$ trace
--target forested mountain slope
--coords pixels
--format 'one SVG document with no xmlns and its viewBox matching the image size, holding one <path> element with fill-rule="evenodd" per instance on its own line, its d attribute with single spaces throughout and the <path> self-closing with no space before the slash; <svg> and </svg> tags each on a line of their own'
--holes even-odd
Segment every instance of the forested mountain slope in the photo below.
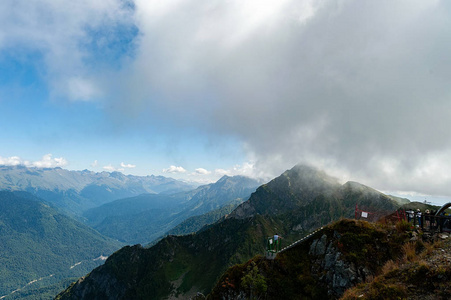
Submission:
<svg viewBox="0 0 451 300">
<path fill-rule="evenodd" d="M 243 199 L 237 199 L 229 202 L 225 206 L 206 213 L 198 216 L 194 216 L 187 219 L 178 225 L 167 232 L 168 235 L 182 235 L 187 234 L 194 233 L 200 230 L 205 226 L 210 225 L 225 217 L 234 210 L 237 206 L 243 202 Z"/>
<path fill-rule="evenodd" d="M 242 176 L 224 176 L 215 183 L 201 186 L 194 190 L 169 195 L 163 194 L 145 194 L 130 198 L 120 199 L 86 211 L 84 215 L 90 225 L 103 234 L 130 244 L 140 243 L 145 244 L 151 242 L 191 216 L 197 216 L 219 208 L 232 202 L 241 202 L 248 198 L 258 185 L 258 181 Z"/>
<path fill-rule="evenodd" d="M 25 192 L 18 192 L 0 191 L 0 297 L 24 286 L 34 280 L 38 280 L 33 286 L 45 286 L 55 284 L 66 278 L 80 276 L 102 263 L 102 256 L 107 256 L 116 250 L 120 248 L 121 244 L 103 236 L 94 230 L 62 214 L 50 207 L 34 196 Z"/>
<path fill-rule="evenodd" d="M 396 209 L 397 205 L 390 197 L 357 183 L 349 183 L 342 185 L 332 178 L 310 167 L 296 166 L 270 182 L 260 187 L 251 195 L 250 199 L 242 204 L 226 218 L 192 235 L 182 236 L 169 236 L 147 250 L 137 246 L 123 248 L 108 259 L 104 265 L 96 269 L 60 295 L 57 299 L 162 299 L 171 295 L 185 298 L 198 292 L 209 293 L 224 270 L 237 263 L 242 263 L 257 254 L 264 253 L 267 237 L 277 232 L 283 236 L 286 244 L 298 239 L 314 229 L 343 217 L 353 216 L 356 203 L 374 211 L 391 211 Z"/>
</svg>

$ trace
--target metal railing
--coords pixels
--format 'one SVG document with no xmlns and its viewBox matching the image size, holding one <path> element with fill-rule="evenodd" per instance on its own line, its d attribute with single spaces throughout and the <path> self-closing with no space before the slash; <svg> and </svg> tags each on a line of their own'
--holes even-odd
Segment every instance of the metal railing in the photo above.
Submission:
<svg viewBox="0 0 451 300">
<path fill-rule="evenodd" d="M 406 211 L 406 217 L 408 222 L 409 222 L 414 226 L 420 228 L 424 231 L 433 232 L 451 232 L 451 216 L 443 215 L 437 215 L 414 212 L 413 214 Z"/>
</svg>

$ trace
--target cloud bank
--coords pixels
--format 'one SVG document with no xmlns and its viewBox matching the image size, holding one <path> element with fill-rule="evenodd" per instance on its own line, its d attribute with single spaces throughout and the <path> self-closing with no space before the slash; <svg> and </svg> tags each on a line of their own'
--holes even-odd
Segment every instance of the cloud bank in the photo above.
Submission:
<svg viewBox="0 0 451 300">
<path fill-rule="evenodd" d="M 94 1 L 88 0 L 72 1 L 32 0 L 24 2 L 19 2 L 12 0 L 6 0 L 0 2 L 0 59 L 3 55 L 9 59 L 32 65 L 48 82 L 52 97 L 73 100 L 89 101 L 106 96 L 104 81 L 107 75 L 131 55 L 133 47 L 123 47 L 123 42 L 132 40 L 137 33 L 133 24 L 133 2 L 125 0 L 112 0 Z"/>
<path fill-rule="evenodd" d="M 13 166 L 23 165 L 27 167 L 46 168 L 64 167 L 68 164 L 67 160 L 62 157 L 58 158 L 53 158 L 51 154 L 47 154 L 42 157 L 42 160 L 31 162 L 23 159 L 17 156 L 7 157 L 5 158 L 0 156 L 0 165 Z"/>
<path fill-rule="evenodd" d="M 274 176 L 298 162 L 308 163 L 362 180 L 379 188 L 415 190 L 451 195 L 450 178 L 446 174 L 451 167 L 451 138 L 448 130 L 451 120 L 451 87 L 448 82 L 451 77 L 451 5 L 445 1 L 282 1 L 274 3 L 227 1 L 200 2 L 196 1 L 172 1 L 158 5 L 151 1 L 136 1 L 136 19 L 141 35 L 137 57 L 127 74 L 128 81 L 125 91 L 133 95 L 131 102 L 118 99 L 117 105 L 130 113 L 158 111 L 157 120 L 170 119 L 174 126 L 197 126 L 212 135 L 233 135 L 242 140 L 246 151 L 256 162 L 256 168 Z"/>
<path fill-rule="evenodd" d="M 154 1 L 136 0 L 132 6 L 120 1 L 109 0 L 105 2 L 89 1 L 73 2 L 32 1 L 29 9 L 21 10 L 7 0 L 0 14 L 0 24 L 4 29 L 0 38 L 0 47 L 23 43 L 44 53 L 43 59 L 48 67 L 48 81 L 55 94 L 65 94 L 68 99 L 88 101 L 101 99 L 106 112 L 122 125 L 131 123 L 170 131 L 192 128 L 214 140 L 231 137 L 240 140 L 250 161 L 256 162 L 254 173 L 276 176 L 297 163 L 308 163 L 381 189 L 414 191 L 451 196 L 451 137 L 448 129 L 451 125 L 451 6 L 449 1 L 337 1 L 220 1 Z M 121 30 L 113 30 L 111 36 L 103 34 L 105 26 L 109 28 L 125 28 L 125 50 L 112 52 L 124 62 L 116 68 L 91 63 L 96 54 L 109 49 L 96 41 L 94 32 L 98 31 L 107 45 L 113 45 Z M 42 11 L 56 18 L 47 18 L 43 27 L 38 17 Z M 184 172 L 182 167 L 170 166 L 164 172 Z M 17 17 L 27 25 L 18 30 L 15 26 Z M 79 41 L 92 40 L 87 45 Z"/>
<path fill-rule="evenodd" d="M 196 170 L 195 168 L 195 173 L 193 174 L 200 175 L 207 175 L 211 174 L 211 171 L 209 171 L 203 168 L 197 168 Z"/>
</svg>

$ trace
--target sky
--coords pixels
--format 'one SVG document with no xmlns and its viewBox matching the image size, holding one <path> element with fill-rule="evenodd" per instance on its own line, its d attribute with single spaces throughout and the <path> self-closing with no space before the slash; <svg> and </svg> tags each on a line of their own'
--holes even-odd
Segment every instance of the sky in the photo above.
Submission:
<svg viewBox="0 0 451 300">
<path fill-rule="evenodd" d="M 451 2 L 445 1 L 277 0 L 242 1 L 234 0 L 173 0 L 161 1 L 139 0 L 86 0 L 74 1 L 32 0 L 26 1 L 2 0 L 0 7 L 0 164 L 39 167 L 61 167 L 74 170 L 115 171 L 138 175 L 161 175 L 194 182 L 211 182 L 224 175 L 245 175 L 268 180 L 299 163 L 315 166 L 344 181 L 353 180 L 383 191 L 424 199 L 451 198 Z"/>
</svg>

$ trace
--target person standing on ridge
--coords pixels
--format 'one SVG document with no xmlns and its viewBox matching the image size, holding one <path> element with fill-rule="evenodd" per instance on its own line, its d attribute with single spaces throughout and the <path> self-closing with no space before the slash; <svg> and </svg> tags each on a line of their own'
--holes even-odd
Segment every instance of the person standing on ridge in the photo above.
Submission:
<svg viewBox="0 0 451 300">
<path fill-rule="evenodd" d="M 416 226 L 421 227 L 422 227 L 422 214 L 420 209 L 417 209 L 417 213 L 416 213 L 418 221 L 418 225 Z"/>
<path fill-rule="evenodd" d="M 408 222 L 411 222 L 414 218 L 414 211 L 411 209 L 410 209 L 406 211 L 408 220 Z"/>
<path fill-rule="evenodd" d="M 282 237 L 280 236 L 276 233 L 275 232 L 274 239 L 275 247 L 276 251 L 279 251 L 280 249 L 280 240 Z"/>
</svg>

